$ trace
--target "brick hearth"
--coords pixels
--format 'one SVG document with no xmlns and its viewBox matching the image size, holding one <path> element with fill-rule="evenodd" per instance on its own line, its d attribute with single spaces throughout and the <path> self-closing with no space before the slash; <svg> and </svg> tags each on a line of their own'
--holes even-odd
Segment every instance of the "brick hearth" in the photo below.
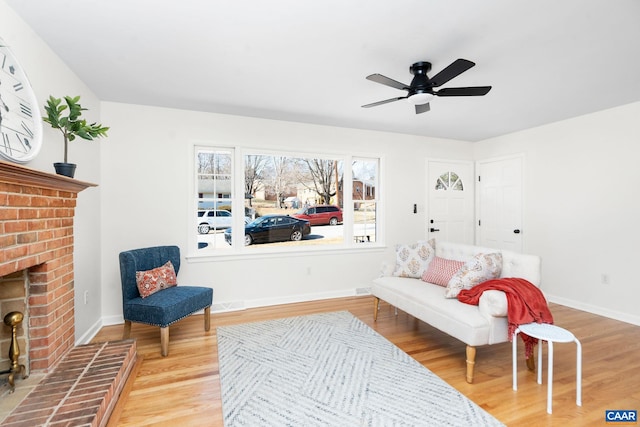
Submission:
<svg viewBox="0 0 640 427">
<path fill-rule="evenodd" d="M 136 359 L 136 343 L 132 340 L 102 343 L 75 347 L 65 355 L 59 365 L 40 382 L 11 414 L 0 425 L 6 427 L 62 426 L 105 426 Z"/>
</svg>

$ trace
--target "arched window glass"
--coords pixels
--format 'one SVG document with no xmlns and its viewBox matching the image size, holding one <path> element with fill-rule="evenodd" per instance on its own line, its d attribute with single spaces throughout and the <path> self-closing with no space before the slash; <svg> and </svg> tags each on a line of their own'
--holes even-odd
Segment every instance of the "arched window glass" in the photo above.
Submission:
<svg viewBox="0 0 640 427">
<path fill-rule="evenodd" d="M 464 189 L 463 183 L 457 173 L 453 172 L 446 172 L 439 176 L 435 185 L 435 190 L 448 190 L 450 189 L 454 191 L 463 191 Z"/>
</svg>

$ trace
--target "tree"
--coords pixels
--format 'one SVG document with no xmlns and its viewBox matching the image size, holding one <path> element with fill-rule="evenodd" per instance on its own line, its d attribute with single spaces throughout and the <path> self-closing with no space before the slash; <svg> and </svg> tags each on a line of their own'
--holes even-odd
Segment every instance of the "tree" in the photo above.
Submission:
<svg viewBox="0 0 640 427">
<path fill-rule="evenodd" d="M 267 156 L 257 155 L 247 155 L 245 158 L 245 197 L 253 195 L 264 178 L 264 170 L 267 164 L 269 158 Z M 252 199 L 249 197 L 249 206 L 252 206 Z"/>
<path fill-rule="evenodd" d="M 198 173 L 204 175 L 210 175 L 201 177 L 204 179 L 214 179 L 214 175 L 218 175 L 222 174 L 226 175 L 230 175 L 231 171 L 231 156 L 225 152 L 203 152 L 198 152 Z"/>
<path fill-rule="evenodd" d="M 282 156 L 273 156 L 271 158 L 274 170 L 273 186 L 276 197 L 275 207 L 282 207 L 282 203 L 286 189 L 290 186 L 292 182 L 290 170 L 291 162 L 290 158 Z"/>
<path fill-rule="evenodd" d="M 308 188 L 313 189 L 320 197 L 322 203 L 330 203 L 331 197 L 336 195 L 335 187 L 332 189 L 333 180 L 338 163 L 333 160 L 313 159 L 304 159 L 304 161 L 307 165 L 312 183 L 314 187 L 310 188 L 307 184 L 303 184 Z"/>
</svg>

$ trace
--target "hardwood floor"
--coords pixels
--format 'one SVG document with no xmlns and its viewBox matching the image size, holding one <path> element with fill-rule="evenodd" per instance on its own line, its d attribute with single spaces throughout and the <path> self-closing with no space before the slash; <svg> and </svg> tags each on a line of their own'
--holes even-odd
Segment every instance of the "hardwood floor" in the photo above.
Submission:
<svg viewBox="0 0 640 427">
<path fill-rule="evenodd" d="M 535 373 L 527 371 L 522 356 L 518 366 L 518 391 L 512 391 L 511 343 L 480 347 L 477 352 L 474 385 L 465 382 L 465 345 L 402 312 L 395 316 L 393 307 L 381 302 L 378 322 L 373 321 L 373 297 L 363 296 L 268 307 L 228 313 L 211 314 L 211 331 L 204 332 L 202 315 L 192 316 L 171 327 L 169 357 L 160 357 L 160 338 L 158 328 L 137 324 L 133 325 L 131 336 L 137 340 L 138 354 L 141 359 L 110 420 L 109 426 L 222 426 L 222 416 L 215 326 L 257 321 L 329 311 L 348 310 L 508 426 L 600 426 L 605 424 L 605 409 L 640 409 L 640 327 L 554 304 L 550 306 L 556 324 L 573 332 L 583 345 L 583 369 L 582 408 L 575 405 L 575 344 L 555 344 L 554 354 L 553 415 L 546 414 L 546 344 L 543 353 L 545 370 L 542 385 L 537 385 Z M 122 325 L 104 327 L 92 342 L 121 339 Z M 519 355 L 523 352 L 520 342 Z"/>
</svg>

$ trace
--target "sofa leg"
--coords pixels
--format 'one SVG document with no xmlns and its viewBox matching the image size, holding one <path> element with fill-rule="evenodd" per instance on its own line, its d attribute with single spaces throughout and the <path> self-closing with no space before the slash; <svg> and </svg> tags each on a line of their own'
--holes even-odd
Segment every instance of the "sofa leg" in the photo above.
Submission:
<svg viewBox="0 0 640 427">
<path fill-rule="evenodd" d="M 125 320 L 123 332 L 123 339 L 129 339 L 130 337 L 132 322 L 128 320 Z"/>
<path fill-rule="evenodd" d="M 471 384 L 473 383 L 474 372 L 476 352 L 476 348 L 471 346 L 466 346 L 466 381 Z"/>
<path fill-rule="evenodd" d="M 167 327 L 162 327 L 160 328 L 161 336 L 161 355 L 165 358 L 168 354 L 169 340 L 169 326 L 165 326 Z"/>
<path fill-rule="evenodd" d="M 374 316 L 373 314 L 374 321 L 377 321 L 377 317 L 379 309 L 379 304 L 380 300 L 378 297 L 374 297 Z"/>
<path fill-rule="evenodd" d="M 211 307 L 209 306 L 204 309 L 204 325 L 205 331 L 209 331 L 210 329 L 210 313 Z"/>
</svg>

